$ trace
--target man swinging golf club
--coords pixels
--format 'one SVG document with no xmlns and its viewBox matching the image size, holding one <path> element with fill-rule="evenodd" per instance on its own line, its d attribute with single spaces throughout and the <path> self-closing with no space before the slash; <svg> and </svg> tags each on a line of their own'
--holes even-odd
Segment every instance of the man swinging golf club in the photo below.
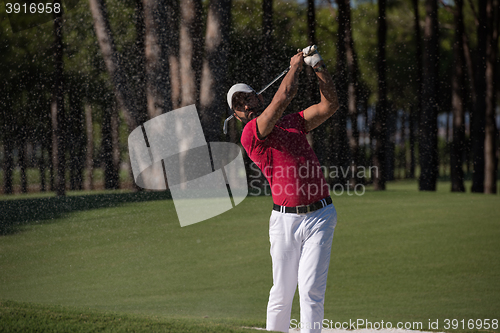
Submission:
<svg viewBox="0 0 500 333">
<path fill-rule="evenodd" d="M 274 205 L 270 220 L 269 231 L 273 272 L 273 285 L 271 289 L 268 304 L 266 330 L 288 332 L 293 298 L 298 283 L 300 299 L 300 326 L 303 332 L 320 332 L 324 315 L 324 298 L 326 287 L 332 240 L 337 217 L 318 159 L 306 139 L 306 134 L 328 119 L 338 108 L 337 94 L 332 79 L 314 45 L 299 52 L 290 59 L 290 67 L 271 103 L 265 108 L 262 96 L 245 84 L 236 84 L 228 92 L 227 99 L 234 116 L 245 125 L 241 139 L 241 143 L 249 156 L 265 175 L 271 187 Z M 300 112 L 281 117 L 283 113 L 297 92 L 300 72 L 304 62 L 313 68 L 318 79 L 321 101 Z"/>
</svg>

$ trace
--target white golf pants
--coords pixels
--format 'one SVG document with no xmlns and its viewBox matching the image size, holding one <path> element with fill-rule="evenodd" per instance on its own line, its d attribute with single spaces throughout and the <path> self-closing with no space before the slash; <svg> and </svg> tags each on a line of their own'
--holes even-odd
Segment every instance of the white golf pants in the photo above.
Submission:
<svg viewBox="0 0 500 333">
<path fill-rule="evenodd" d="M 273 331 L 289 332 L 292 303 L 297 284 L 299 288 L 300 304 L 300 316 L 301 332 L 320 332 L 324 314 L 324 301 L 333 235 L 337 219 L 335 207 L 331 204 L 323 208 L 306 214 L 299 214 L 281 213 L 273 210 L 270 220 L 270 232 L 271 253 L 273 269 L 273 286 L 271 290 L 267 310 L 267 317 L 266 330 Z"/>
</svg>

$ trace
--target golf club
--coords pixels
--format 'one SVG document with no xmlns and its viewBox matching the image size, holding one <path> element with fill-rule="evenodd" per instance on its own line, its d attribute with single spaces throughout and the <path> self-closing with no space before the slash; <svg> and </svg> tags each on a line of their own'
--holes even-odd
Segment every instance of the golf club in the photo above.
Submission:
<svg viewBox="0 0 500 333">
<path fill-rule="evenodd" d="M 257 93 L 257 95 L 259 95 L 269 88 L 272 85 L 289 71 L 290 67 L 291 66 L 289 66 L 268 84 Z M 227 134 L 227 125 L 228 121 L 232 119 L 235 115 L 230 115 L 230 116 L 226 118 L 224 122 L 223 129 L 224 134 Z M 317 49 L 316 45 L 312 45 L 310 48 L 308 53 L 303 56 L 308 56 L 316 51 Z M 301 52 L 302 50 L 297 48 L 297 52 Z"/>
</svg>

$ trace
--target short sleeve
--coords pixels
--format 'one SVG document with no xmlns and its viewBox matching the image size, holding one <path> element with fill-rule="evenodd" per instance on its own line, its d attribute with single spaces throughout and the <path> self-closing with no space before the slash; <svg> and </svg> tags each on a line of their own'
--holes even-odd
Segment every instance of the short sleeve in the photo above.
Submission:
<svg viewBox="0 0 500 333">
<path fill-rule="evenodd" d="M 309 133 L 307 132 L 305 126 L 304 111 L 301 111 L 296 114 L 300 117 L 297 117 L 297 129 L 298 129 L 305 134 Z"/>
<path fill-rule="evenodd" d="M 240 140 L 243 147 L 246 151 L 249 157 L 254 161 L 253 154 L 262 154 L 262 147 L 266 141 L 266 139 L 259 139 L 257 134 L 256 121 L 258 119 L 253 119 L 245 125 L 242 133 L 241 140 Z"/>
</svg>

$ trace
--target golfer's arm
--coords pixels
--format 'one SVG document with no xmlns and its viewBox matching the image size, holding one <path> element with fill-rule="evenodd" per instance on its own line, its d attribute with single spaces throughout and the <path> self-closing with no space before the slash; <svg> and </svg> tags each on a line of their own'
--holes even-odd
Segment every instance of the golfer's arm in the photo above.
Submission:
<svg viewBox="0 0 500 333">
<path fill-rule="evenodd" d="M 284 111 L 296 94 L 298 87 L 298 80 L 300 71 L 298 67 L 302 65 L 296 64 L 292 66 L 280 85 L 278 90 L 270 104 L 257 119 L 257 125 L 259 137 L 262 139 L 271 133 L 276 123 L 281 117 Z"/>
<path fill-rule="evenodd" d="M 330 74 L 326 70 L 316 73 L 319 83 L 319 87 L 321 98 L 320 103 L 311 106 L 304 111 L 304 115 L 306 131 L 310 131 L 320 125 L 335 113 L 339 106 L 337 95 L 334 83 Z M 317 66 L 321 66 L 324 64 L 322 60 Z"/>
</svg>

